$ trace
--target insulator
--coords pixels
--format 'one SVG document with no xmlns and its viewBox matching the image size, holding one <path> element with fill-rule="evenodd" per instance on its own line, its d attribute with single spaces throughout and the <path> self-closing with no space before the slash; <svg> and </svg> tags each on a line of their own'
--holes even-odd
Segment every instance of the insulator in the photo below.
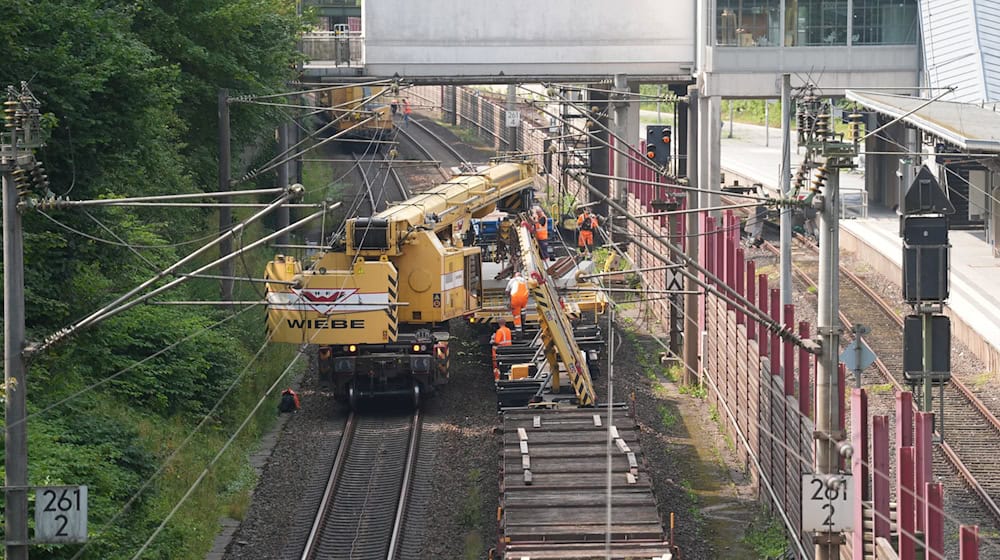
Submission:
<svg viewBox="0 0 1000 560">
<path fill-rule="evenodd" d="M 830 135 L 829 120 L 830 116 L 826 114 L 817 116 L 815 126 L 814 133 L 818 141 L 824 139 Z"/>
<path fill-rule="evenodd" d="M 814 192 L 820 189 L 826 184 L 828 177 L 828 170 L 824 165 L 816 169 L 816 175 L 812 183 Z"/>
<path fill-rule="evenodd" d="M 858 113 L 852 113 L 848 115 L 849 125 L 849 138 L 853 141 L 858 142 L 861 138 L 861 133 L 862 115 Z"/>
</svg>

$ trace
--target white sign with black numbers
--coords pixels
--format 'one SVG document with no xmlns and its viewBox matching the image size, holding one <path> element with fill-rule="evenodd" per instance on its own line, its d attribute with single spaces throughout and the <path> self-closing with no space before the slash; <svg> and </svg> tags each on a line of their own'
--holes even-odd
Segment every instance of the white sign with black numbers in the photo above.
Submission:
<svg viewBox="0 0 1000 560">
<path fill-rule="evenodd" d="M 832 532 L 851 531 L 853 527 L 853 481 L 850 475 L 828 475 L 809 473 L 802 475 L 802 530 L 806 532 Z"/>
<path fill-rule="evenodd" d="M 83 543 L 87 541 L 87 486 L 49 486 L 36 488 L 35 511 L 35 541 L 39 543 Z"/>
<path fill-rule="evenodd" d="M 519 126 L 521 118 L 519 111 L 508 110 L 505 114 L 506 116 L 505 121 L 506 127 L 511 128 L 515 128 Z"/>
</svg>

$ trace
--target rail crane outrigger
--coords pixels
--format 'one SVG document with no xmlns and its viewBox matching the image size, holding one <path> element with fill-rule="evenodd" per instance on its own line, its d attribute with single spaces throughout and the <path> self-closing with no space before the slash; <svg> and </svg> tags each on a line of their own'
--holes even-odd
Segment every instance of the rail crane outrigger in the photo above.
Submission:
<svg viewBox="0 0 1000 560">
<path fill-rule="evenodd" d="M 275 342 L 317 345 L 319 380 L 332 386 L 336 398 L 354 407 L 362 397 L 395 395 L 409 397 L 418 405 L 423 394 L 448 381 L 449 343 L 448 321 L 476 311 L 482 306 L 482 275 L 480 247 L 462 243 L 474 219 L 498 211 L 517 213 L 531 207 L 537 166 L 528 158 L 516 161 L 499 162 L 474 172 L 464 173 L 369 217 L 357 217 L 347 220 L 344 234 L 310 263 L 279 254 L 266 267 L 268 310 L 267 324 Z"/>
</svg>

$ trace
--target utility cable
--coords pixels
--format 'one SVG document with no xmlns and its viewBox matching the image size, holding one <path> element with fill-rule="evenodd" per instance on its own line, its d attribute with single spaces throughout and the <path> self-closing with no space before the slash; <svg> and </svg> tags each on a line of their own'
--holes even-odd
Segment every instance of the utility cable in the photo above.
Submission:
<svg viewBox="0 0 1000 560">
<path fill-rule="evenodd" d="M 133 555 L 132 560 L 138 560 L 177 512 L 209 473 L 211 468 L 215 465 L 254 417 L 257 412 L 292 369 L 304 353 L 304 349 L 300 348 L 286 368 L 280 373 L 272 384 L 261 397 L 253 408 L 240 425 L 210 461 L 189 488 L 145 542 L 137 552 Z"/>
<path fill-rule="evenodd" d="M 190 442 L 206 423 L 212 418 L 225 400 L 239 384 L 250 368 L 258 359 L 271 342 L 275 331 L 271 331 L 258 350 L 236 376 L 213 406 L 202 418 L 186 437 L 162 462 L 156 471 L 150 475 L 132 496 L 126 502 L 119 511 L 96 532 L 98 536 L 105 535 L 118 519 L 127 512 L 132 505 Z M 71 560 L 77 560 L 97 539 L 91 539 L 75 553 Z"/>
<path fill-rule="evenodd" d="M 29 414 L 23 419 L 7 426 L 12 427 L 43 414 L 117 378 L 131 370 L 145 363 L 210 330 L 234 319 L 245 312 L 260 304 L 255 304 L 242 308 L 237 312 L 222 319 L 174 342 L 164 347 L 152 354 L 140 360 L 121 369 L 115 373 L 74 392 L 67 396 L 35 412 Z"/>
</svg>

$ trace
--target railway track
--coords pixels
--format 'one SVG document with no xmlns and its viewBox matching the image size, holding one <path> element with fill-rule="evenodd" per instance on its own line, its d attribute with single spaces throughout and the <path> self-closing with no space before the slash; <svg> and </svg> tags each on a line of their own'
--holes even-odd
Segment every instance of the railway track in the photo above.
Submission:
<svg viewBox="0 0 1000 560">
<path fill-rule="evenodd" d="M 1000 422 L 974 394 L 955 376 L 944 388 L 943 408 L 947 411 L 944 424 L 945 440 L 937 433 L 939 455 L 961 478 L 994 522 L 1000 524 L 1000 472 L 996 468 L 996 453 L 1000 446 Z M 902 350 L 901 346 L 903 319 L 894 307 L 858 277 L 841 264 L 840 269 L 840 322 L 845 329 L 860 321 L 872 329 L 865 337 L 865 341 L 878 356 L 874 364 L 880 375 L 898 391 L 907 391 L 903 377 Z M 798 237 L 793 250 L 793 272 L 806 285 L 816 287 L 819 266 L 818 247 Z M 768 242 L 765 247 L 777 254 L 777 248 Z"/>
<path fill-rule="evenodd" d="M 435 133 L 426 125 L 411 117 L 409 122 L 416 128 L 410 129 L 397 126 L 396 130 L 399 135 L 410 144 L 425 158 L 432 161 L 437 161 L 438 170 L 444 179 L 450 179 L 451 175 L 444 168 L 467 166 L 469 163 L 455 147 Z M 442 147 L 444 157 L 436 158 L 428 145 L 428 139 L 435 145 Z"/>
<path fill-rule="evenodd" d="M 400 556 L 403 540 L 403 526 L 406 519 L 411 485 L 419 455 L 421 424 L 420 412 L 416 412 L 411 416 L 381 417 L 367 417 L 352 413 L 349 417 L 318 510 L 299 560 L 338 559 L 363 560 L 392 560 Z"/>
<path fill-rule="evenodd" d="M 382 176 L 383 170 L 377 169 L 372 173 L 373 167 L 378 164 L 374 161 L 378 156 L 366 158 L 355 153 L 351 153 L 354 160 L 354 168 L 358 171 L 364 191 L 369 211 L 368 215 L 375 215 L 379 210 L 379 201 L 396 201 L 408 199 L 410 194 L 405 183 L 391 164 L 386 166 L 384 171 L 387 175 Z M 390 181 L 394 186 L 393 192 L 388 192 L 387 185 Z M 382 181 L 378 180 L 381 175 Z"/>
</svg>

